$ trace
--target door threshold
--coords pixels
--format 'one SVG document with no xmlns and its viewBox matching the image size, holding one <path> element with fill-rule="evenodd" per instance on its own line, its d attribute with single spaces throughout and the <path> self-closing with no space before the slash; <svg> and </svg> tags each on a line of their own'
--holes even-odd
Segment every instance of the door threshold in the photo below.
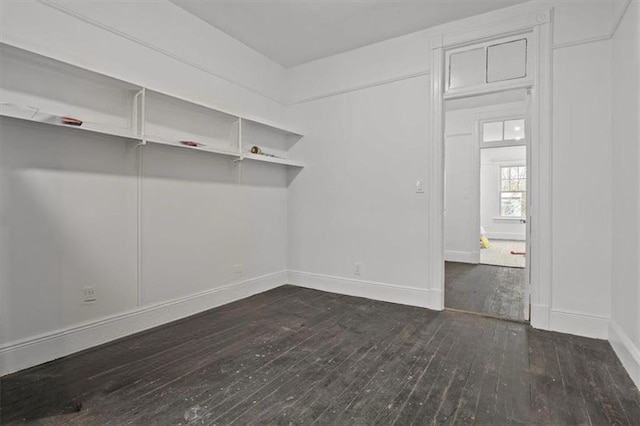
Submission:
<svg viewBox="0 0 640 426">
<path fill-rule="evenodd" d="M 482 317 L 494 319 L 501 320 L 514 323 L 526 325 L 530 325 L 530 320 L 519 320 L 502 317 L 484 313 L 469 311 L 453 308 L 445 307 L 444 310 L 460 313 L 475 315 Z"/>
</svg>

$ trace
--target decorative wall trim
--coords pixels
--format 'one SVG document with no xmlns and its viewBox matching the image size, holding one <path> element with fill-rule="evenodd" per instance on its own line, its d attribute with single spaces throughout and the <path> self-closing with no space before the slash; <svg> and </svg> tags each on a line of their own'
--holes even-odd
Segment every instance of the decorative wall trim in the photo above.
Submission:
<svg viewBox="0 0 640 426">
<path fill-rule="evenodd" d="M 607 34 L 599 36 L 578 40 L 563 43 L 553 44 L 553 50 L 558 49 L 596 42 L 609 40 L 614 37 L 621 22 L 632 0 L 623 0 L 623 3 L 618 10 L 616 15 L 613 21 L 612 27 Z"/>
<path fill-rule="evenodd" d="M 414 78 L 429 75 L 431 70 L 423 70 L 423 71 L 402 75 L 395 77 L 355 86 L 330 92 L 323 94 L 297 100 L 288 104 L 290 105 L 295 105 L 343 94 L 379 86 Z"/>
<path fill-rule="evenodd" d="M 479 263 L 479 252 L 466 252 L 460 251 L 444 250 L 444 260 L 446 261 L 466 263 L 476 264 Z"/>
<path fill-rule="evenodd" d="M 631 340 L 617 323 L 612 318 L 609 322 L 609 340 L 614 350 L 637 387 L 640 387 L 640 350 Z"/>
<path fill-rule="evenodd" d="M 147 48 L 192 67 L 260 96 L 268 99 L 282 106 L 286 106 L 284 102 L 248 85 L 242 83 L 229 76 L 221 74 L 203 65 L 150 43 L 83 15 L 51 0 L 35 0 L 38 2 L 51 8 L 75 18 L 88 24 L 94 26 Z"/>
<path fill-rule="evenodd" d="M 408 79 L 430 74 L 430 69 L 364 84 L 338 90 L 289 102 L 277 99 L 257 89 L 239 82 L 231 77 L 219 73 L 205 66 L 114 28 L 97 21 L 50 0 L 35 0 L 40 3 L 87 23 L 157 52 L 192 67 L 242 88 L 260 96 L 264 97 L 282 106 L 291 106 L 351 92 L 365 89 Z M 616 31 L 629 5 L 632 0 L 624 0 L 624 5 L 620 7 L 609 34 L 600 36 L 553 45 L 553 49 L 557 49 L 605 40 L 612 38 Z M 432 38 L 432 48 L 442 47 L 443 43 L 443 36 Z M 528 22 L 525 20 L 520 22 L 504 24 L 510 29 L 520 28 Z M 539 15 L 543 17 L 544 22 L 549 21 L 550 13 L 547 9 L 536 15 L 536 23 Z M 452 43 L 454 39 L 447 39 L 448 44 Z"/>
<path fill-rule="evenodd" d="M 137 308 L 129 311 L 12 342 L 0 346 L 0 376 L 8 374 L 65 356 L 177 320 L 238 300 L 287 284 L 287 271 L 278 272 L 223 286 L 213 289 L 168 301 Z"/>
<path fill-rule="evenodd" d="M 388 302 L 433 309 L 438 309 L 430 305 L 429 298 L 429 290 L 392 284 L 362 280 L 332 276 L 320 274 L 297 271 L 289 271 L 289 284 L 312 289 Z"/>
<path fill-rule="evenodd" d="M 604 41 L 611 39 L 613 35 L 610 33 L 604 35 L 592 37 L 584 39 L 571 41 L 562 43 L 554 44 L 553 47 L 554 50 L 559 49 L 576 46 L 593 43 L 597 42 Z"/>
<path fill-rule="evenodd" d="M 607 339 L 609 326 L 609 318 L 605 317 L 574 312 L 550 309 L 550 330 L 587 337 L 601 339 Z"/>
</svg>

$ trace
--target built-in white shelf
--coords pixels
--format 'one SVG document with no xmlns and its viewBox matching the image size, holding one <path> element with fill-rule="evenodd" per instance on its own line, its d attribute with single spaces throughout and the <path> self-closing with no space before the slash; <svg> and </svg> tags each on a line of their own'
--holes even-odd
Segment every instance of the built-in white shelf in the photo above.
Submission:
<svg viewBox="0 0 640 426">
<path fill-rule="evenodd" d="M 146 143 L 151 143 L 176 147 L 192 150 L 211 153 L 215 154 L 222 155 L 230 156 L 236 158 L 240 158 L 240 154 L 236 151 L 227 151 L 206 145 L 195 146 L 185 145 L 178 141 L 164 140 L 160 138 L 151 136 L 145 139 Z"/>
<path fill-rule="evenodd" d="M 305 166 L 303 162 L 299 161 L 267 156 L 264 155 L 247 153 L 243 155 L 244 159 L 255 161 L 259 161 L 268 163 L 277 164 L 293 167 L 302 168 Z"/>
<path fill-rule="evenodd" d="M 133 140 L 142 141 L 142 137 L 129 132 L 121 131 L 117 129 L 106 127 L 102 127 L 98 125 L 84 124 L 81 126 L 67 125 L 61 122 L 61 117 L 39 112 L 27 115 L 14 112 L 2 107 L 7 105 L 0 105 L 0 116 L 7 117 L 20 120 L 48 125 L 52 125 L 69 129 L 76 131 L 93 133 L 127 139 Z"/>
<path fill-rule="evenodd" d="M 281 127 L 277 127 L 271 123 L 260 121 L 253 119 L 241 118 L 240 123 L 241 134 L 240 143 L 240 148 L 243 158 L 254 161 L 259 161 L 268 163 L 300 168 L 304 168 L 304 163 L 299 160 L 290 158 L 291 149 L 300 138 L 302 138 L 302 134 L 292 130 Z M 252 147 L 257 147 L 261 153 L 252 153 Z"/>
<path fill-rule="evenodd" d="M 204 152 L 278 165 L 294 167 L 305 167 L 302 161 L 289 158 L 289 149 L 304 135 L 300 132 L 267 120 L 235 114 L 217 108 L 150 89 L 5 44 L 0 42 L 0 115 L 18 119 L 122 138 Z M 81 125 L 64 124 L 63 117 L 69 117 L 82 121 Z M 252 146 L 259 146 L 266 155 L 249 153 Z"/>
</svg>

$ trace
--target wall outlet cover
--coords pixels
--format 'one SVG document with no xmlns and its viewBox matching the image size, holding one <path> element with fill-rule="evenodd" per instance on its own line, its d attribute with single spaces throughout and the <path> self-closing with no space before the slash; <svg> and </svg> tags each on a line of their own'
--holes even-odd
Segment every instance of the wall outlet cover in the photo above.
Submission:
<svg viewBox="0 0 640 426">
<path fill-rule="evenodd" d="M 86 303 L 91 303 L 96 301 L 97 299 L 97 291 L 95 286 L 86 286 L 82 288 L 83 302 Z"/>
</svg>

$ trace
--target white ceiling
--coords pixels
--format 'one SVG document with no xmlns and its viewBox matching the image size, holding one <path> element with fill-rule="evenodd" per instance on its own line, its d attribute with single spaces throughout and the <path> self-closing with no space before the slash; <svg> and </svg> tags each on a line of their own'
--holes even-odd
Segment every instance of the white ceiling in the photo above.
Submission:
<svg viewBox="0 0 640 426">
<path fill-rule="evenodd" d="M 380 41 L 459 19 L 524 2 L 523 0 L 308 0 L 170 0 L 175 4 L 247 45 L 285 67 L 290 67 L 360 47 Z"/>
</svg>

